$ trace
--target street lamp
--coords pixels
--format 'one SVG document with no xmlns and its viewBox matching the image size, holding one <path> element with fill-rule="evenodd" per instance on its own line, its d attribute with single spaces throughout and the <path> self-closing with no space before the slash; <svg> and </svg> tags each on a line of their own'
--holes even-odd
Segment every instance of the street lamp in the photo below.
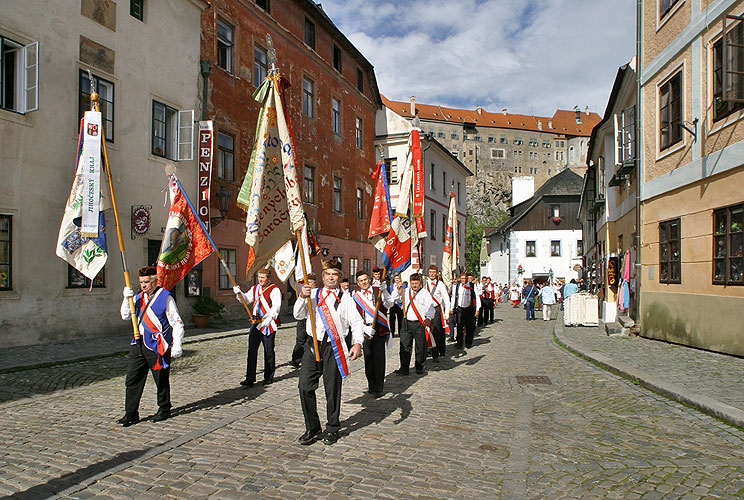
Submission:
<svg viewBox="0 0 744 500">
<path fill-rule="evenodd" d="M 220 212 L 220 217 L 210 218 L 210 226 L 214 227 L 227 217 L 228 210 L 231 194 L 226 188 L 224 184 L 221 184 L 220 190 L 216 194 L 219 212 Z"/>
</svg>

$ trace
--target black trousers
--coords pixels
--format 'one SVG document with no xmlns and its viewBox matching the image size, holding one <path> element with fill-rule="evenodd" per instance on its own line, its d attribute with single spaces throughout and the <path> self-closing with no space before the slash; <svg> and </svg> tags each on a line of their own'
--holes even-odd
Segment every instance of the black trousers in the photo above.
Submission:
<svg viewBox="0 0 744 500">
<path fill-rule="evenodd" d="M 276 363 L 275 362 L 275 352 L 274 348 L 276 332 L 266 336 L 260 332 L 255 324 L 253 325 L 249 333 L 246 375 L 246 381 L 253 383 L 256 379 L 256 375 L 258 351 L 259 344 L 263 344 L 264 350 L 264 376 L 263 380 L 266 382 L 271 382 L 274 376 Z"/>
<path fill-rule="evenodd" d="M 424 364 L 428 347 L 426 342 L 424 326 L 417 320 L 411 321 L 405 319 L 405 327 L 401 330 L 400 337 L 400 358 L 401 364 L 400 369 L 405 372 L 408 371 L 412 354 L 414 339 L 415 341 L 415 368 L 418 370 L 423 369 Z"/>
<path fill-rule="evenodd" d="M 312 347 L 312 339 L 308 338 L 301 365 L 298 386 L 301 405 L 307 431 L 314 432 L 321 429 L 321 426 L 317 411 L 316 391 L 318 387 L 321 374 L 316 370 L 315 357 Z M 326 409 L 327 417 L 326 432 L 337 432 L 340 428 L 339 417 L 340 413 L 342 381 L 327 334 L 319 346 L 323 367 L 322 374 L 326 399 Z"/>
<path fill-rule="evenodd" d="M 125 402 L 125 412 L 127 416 L 133 417 L 138 416 L 138 410 L 141 398 L 146 381 L 148 371 L 151 372 L 157 388 L 157 401 L 160 411 L 169 412 L 171 408 L 169 378 L 170 368 L 165 369 L 153 370 L 149 367 L 154 365 L 157 359 L 157 355 L 146 347 L 141 339 L 135 344 L 130 346 L 128 358 L 128 366 L 125 384 L 126 391 Z M 170 364 L 171 349 L 164 354 L 165 361 Z"/>
<path fill-rule="evenodd" d="M 450 329 L 450 333 L 449 340 L 451 341 L 455 341 L 455 336 L 457 325 L 457 314 L 451 314 L 448 319 Z"/>
<path fill-rule="evenodd" d="M 481 298 L 481 308 L 479 313 L 478 324 L 480 326 L 484 326 L 488 324 L 493 322 L 494 312 L 494 303 L 493 299 L 487 298 Z"/>
<path fill-rule="evenodd" d="M 487 310 L 486 308 L 487 313 L 486 320 L 487 324 L 493 323 L 494 319 L 494 315 L 495 301 L 496 299 L 489 298 L 486 305 L 487 305 Z"/>
<path fill-rule="evenodd" d="M 299 364 L 302 360 L 306 342 L 309 340 L 306 330 L 306 325 L 307 319 L 302 319 L 297 321 L 296 326 L 296 340 L 295 345 L 292 352 L 291 361 L 292 363 Z"/>
<path fill-rule="evenodd" d="M 371 339 L 365 338 L 362 346 L 365 365 L 365 374 L 368 381 L 368 388 L 370 392 L 383 392 L 386 362 L 386 345 L 387 335 L 382 336 L 376 333 Z"/>
<path fill-rule="evenodd" d="M 443 326 L 441 317 L 442 313 L 442 306 L 436 308 L 436 312 L 434 317 L 431 322 L 431 333 L 436 344 L 432 349 L 432 358 L 436 359 L 440 356 L 445 357 L 446 346 L 445 331 Z"/>
<path fill-rule="evenodd" d="M 391 331 L 395 336 L 396 332 L 396 322 L 397 324 L 397 332 L 399 336 L 402 329 L 403 325 L 403 311 L 400 305 L 394 305 L 388 310 L 389 324 Z"/>
<path fill-rule="evenodd" d="M 457 331 L 456 344 L 458 348 L 463 348 L 463 339 L 464 341 L 464 346 L 468 348 L 472 347 L 473 340 L 475 332 L 475 311 L 473 306 L 465 308 L 459 308 L 457 311 Z M 464 333 L 464 338 L 463 337 L 463 331 Z"/>
</svg>

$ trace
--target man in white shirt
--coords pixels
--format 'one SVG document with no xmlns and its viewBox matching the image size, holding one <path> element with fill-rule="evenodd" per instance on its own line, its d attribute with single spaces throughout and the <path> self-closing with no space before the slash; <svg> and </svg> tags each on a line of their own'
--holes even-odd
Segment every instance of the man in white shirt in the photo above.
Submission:
<svg viewBox="0 0 744 500">
<path fill-rule="evenodd" d="M 399 375 L 408 375 L 414 340 L 415 342 L 415 368 L 417 374 L 423 374 L 427 350 L 426 330 L 430 327 L 431 321 L 435 314 L 435 305 L 431 295 L 423 287 L 421 274 L 412 274 L 409 279 L 410 284 L 403 297 L 404 315 L 403 327 L 400 334 L 400 355 L 401 367 L 394 372 Z"/>
<path fill-rule="evenodd" d="M 463 341 L 465 346 L 471 349 L 475 332 L 475 320 L 481 307 L 480 298 L 469 280 L 473 276 L 472 273 L 461 272 L 459 282 L 452 286 L 450 309 L 450 314 L 457 314 L 457 330 L 456 345 L 458 349 L 463 349 Z"/>
<path fill-rule="evenodd" d="M 126 380 L 125 416 L 116 421 L 126 427 L 138 423 L 139 419 L 138 409 L 148 370 L 151 371 L 157 388 L 158 411 L 151 420 L 157 422 L 170 418 L 171 407 L 169 377 L 171 358 L 179 358 L 182 354 L 182 342 L 184 335 L 184 327 L 173 298 L 168 291 L 156 285 L 156 267 L 146 266 L 138 269 L 140 292 L 135 296 L 131 288 L 125 287 L 123 292 L 124 298 L 120 311 L 122 320 L 130 320 L 131 316 L 128 299 L 133 296 L 140 339 L 131 339 Z"/>
<path fill-rule="evenodd" d="M 306 345 L 301 364 L 298 385 L 301 405 L 305 421 L 306 431 L 298 440 L 302 445 L 309 445 L 316 441 L 321 433 L 321 426 L 317 411 L 316 392 L 321 374 L 323 377 L 327 411 L 326 433 L 322 441 L 329 446 L 337 441 L 340 427 L 339 417 L 340 413 L 342 379 L 349 375 L 349 362 L 356 359 L 361 355 L 364 327 L 362 318 L 357 311 L 350 293 L 344 293 L 339 286 L 341 275 L 341 264 L 334 260 L 323 261 L 322 288 L 311 289 L 309 285 L 304 285 L 294 306 L 294 317 L 299 320 L 307 317 L 307 333 L 310 337 Z M 317 339 L 322 366 L 320 371 L 316 366 L 312 337 L 313 333 Z M 347 351 L 345 338 L 349 331 L 352 337 L 352 347 Z M 310 320 L 307 301 L 310 296 L 314 322 Z"/>
<path fill-rule="evenodd" d="M 542 313 L 544 321 L 549 321 L 551 318 L 551 307 L 556 301 L 556 294 L 555 290 L 549 281 L 540 289 L 539 294 L 542 304 Z"/>
<path fill-rule="evenodd" d="M 430 293 L 435 303 L 435 314 L 432 320 L 431 331 L 436 344 L 431 350 L 433 361 L 439 363 L 439 356 L 444 357 L 446 350 L 446 330 L 450 328 L 445 326 L 449 316 L 449 295 L 445 283 L 439 279 L 439 271 L 437 265 L 430 265 L 427 271 L 428 278 L 425 285 L 426 290 Z"/>
<path fill-rule="evenodd" d="M 278 320 L 281 304 L 281 292 L 279 288 L 270 282 L 271 272 L 268 268 L 262 268 L 257 271 L 257 284 L 251 287 L 247 293 L 243 293 L 238 285 L 233 289 L 239 301 L 239 295 L 242 295 L 247 304 L 252 305 L 252 314 L 255 322 L 251 327 L 248 339 L 248 349 L 246 369 L 246 378 L 239 384 L 249 387 L 255 385 L 258 350 L 259 345 L 263 343 L 264 351 L 264 376 L 263 381 L 264 385 L 272 384 L 275 371 L 275 338 L 278 325 Z"/>
</svg>

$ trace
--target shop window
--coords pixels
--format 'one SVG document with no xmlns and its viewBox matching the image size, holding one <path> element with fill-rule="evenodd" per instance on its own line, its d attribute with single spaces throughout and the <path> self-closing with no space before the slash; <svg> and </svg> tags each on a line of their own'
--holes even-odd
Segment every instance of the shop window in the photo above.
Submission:
<svg viewBox="0 0 744 500">
<path fill-rule="evenodd" d="M 663 222 L 659 224 L 659 260 L 660 264 L 659 277 L 660 283 L 681 283 L 681 254 L 680 250 L 681 242 L 681 237 L 680 218 Z"/>
<path fill-rule="evenodd" d="M 744 204 L 726 208 L 714 211 L 713 246 L 713 283 L 739 285 L 744 284 Z"/>
</svg>

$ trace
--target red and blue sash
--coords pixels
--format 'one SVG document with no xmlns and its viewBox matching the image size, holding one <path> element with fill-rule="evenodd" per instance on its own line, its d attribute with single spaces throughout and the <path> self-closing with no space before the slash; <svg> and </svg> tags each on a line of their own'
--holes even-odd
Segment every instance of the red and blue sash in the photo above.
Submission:
<svg viewBox="0 0 744 500">
<path fill-rule="evenodd" d="M 271 301 L 270 294 L 277 285 L 270 284 L 265 288 L 263 288 L 261 294 L 257 293 L 260 285 L 254 285 L 253 290 L 253 302 L 254 306 L 253 311 L 255 316 L 262 319 L 267 314 L 271 307 Z M 259 329 L 263 335 L 269 335 L 276 332 L 277 328 L 277 324 L 275 320 L 273 320 L 262 330 Z"/>
<path fill-rule="evenodd" d="M 149 301 L 145 301 L 145 294 L 141 292 L 137 296 L 135 301 L 136 309 L 135 311 L 139 320 L 139 328 L 142 335 L 143 343 L 148 349 L 158 355 L 155 364 L 151 367 L 153 370 L 166 369 L 170 366 L 165 360 L 164 355 L 170 346 L 172 339 L 171 326 L 168 321 L 165 313 L 167 305 L 167 300 L 170 295 L 168 291 L 163 288 L 159 288 L 151 297 Z"/>
<path fill-rule="evenodd" d="M 371 318 L 373 317 L 375 308 L 373 304 L 369 304 L 363 297 L 361 292 L 357 292 L 353 294 L 353 298 L 358 307 L 368 316 Z M 379 334 L 382 336 L 386 335 L 390 330 L 389 324 L 387 319 L 382 311 L 378 309 L 377 320 L 377 324 L 382 326 L 383 332 Z"/>
<path fill-rule="evenodd" d="M 428 279 L 426 283 L 427 287 L 427 291 L 431 294 L 432 298 L 436 305 L 436 306 L 440 308 L 440 319 L 444 330 L 446 334 L 449 334 L 450 332 L 448 321 L 445 320 L 444 313 L 444 309 L 443 304 L 439 303 L 434 296 L 434 294 L 430 288 L 430 282 Z M 438 280 L 434 286 L 434 291 L 435 293 L 438 286 L 439 282 Z"/>
<path fill-rule="evenodd" d="M 346 343 L 340 334 L 332 312 L 326 300 L 333 293 L 329 292 L 324 298 L 321 298 L 322 288 L 318 288 L 316 298 L 317 310 L 327 333 L 342 380 L 346 378 L 349 374 L 349 369 L 347 359 L 348 355 L 347 350 Z M 338 299 L 339 304 L 340 306 L 340 299 Z"/>
<path fill-rule="evenodd" d="M 431 334 L 430 328 L 425 325 L 425 322 L 418 310 L 415 303 L 415 295 L 409 294 L 409 307 L 412 308 L 420 324 L 424 327 L 426 343 L 429 348 L 436 346 L 435 340 Z"/>
</svg>

